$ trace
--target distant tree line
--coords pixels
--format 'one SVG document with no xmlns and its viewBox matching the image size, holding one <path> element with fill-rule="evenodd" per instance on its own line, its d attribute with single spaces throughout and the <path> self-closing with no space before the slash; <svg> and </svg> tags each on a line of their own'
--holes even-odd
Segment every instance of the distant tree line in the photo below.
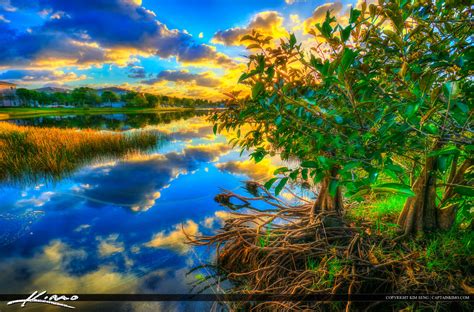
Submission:
<svg viewBox="0 0 474 312">
<path fill-rule="evenodd" d="M 171 97 L 164 95 L 160 95 L 131 91 L 121 94 L 116 93 L 108 90 L 101 92 L 91 88 L 85 87 L 76 88 L 69 92 L 46 92 L 22 88 L 16 89 L 16 95 L 20 102 L 24 106 L 63 105 L 81 107 L 104 105 L 118 102 L 122 102 L 128 107 L 146 107 L 150 108 L 161 107 L 216 107 L 218 103 L 203 99 L 195 99 Z"/>
</svg>

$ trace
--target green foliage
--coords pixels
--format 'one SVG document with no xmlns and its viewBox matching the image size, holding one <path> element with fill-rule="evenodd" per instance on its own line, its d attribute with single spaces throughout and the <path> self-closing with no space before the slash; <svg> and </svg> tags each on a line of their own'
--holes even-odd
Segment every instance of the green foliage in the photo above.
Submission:
<svg viewBox="0 0 474 312">
<path fill-rule="evenodd" d="M 106 103 L 109 102 L 116 102 L 120 100 L 119 96 L 115 93 L 111 91 L 104 91 L 103 93 L 102 91 L 101 98 L 102 102 Z"/>
<path fill-rule="evenodd" d="M 331 175 L 330 192 L 333 196 L 343 186 L 349 195 L 356 194 L 360 198 L 373 191 L 414 196 L 411 186 L 429 157 L 437 161 L 436 180 L 445 181 L 447 173 L 456 173 L 462 161 L 473 158 L 472 113 L 473 109 L 472 92 L 472 31 L 469 23 L 462 22 L 470 19 L 470 5 L 462 1 L 383 1 L 351 10 L 348 24 L 340 25 L 328 11 L 324 21 L 309 32 L 316 38 L 310 50 L 302 48 L 293 34 L 276 47 L 270 44 L 270 40 L 257 32 L 244 36 L 243 41 L 252 43 L 247 47 L 254 52 L 249 57 L 248 70 L 240 76 L 239 82 L 248 85 L 251 97 L 230 102 L 227 110 L 215 115 L 216 131 L 236 129 L 243 133 L 232 141 L 244 150 L 252 150 L 251 156 L 258 162 L 268 155 L 279 154 L 283 160 L 298 160 L 300 165 L 291 170 L 277 172 L 280 178 L 270 180 L 265 187 L 270 188 L 279 180 L 275 190 L 277 195 L 288 181 L 319 182 L 326 176 Z M 459 195 L 472 196 L 472 186 L 462 184 L 455 189 Z"/>
</svg>

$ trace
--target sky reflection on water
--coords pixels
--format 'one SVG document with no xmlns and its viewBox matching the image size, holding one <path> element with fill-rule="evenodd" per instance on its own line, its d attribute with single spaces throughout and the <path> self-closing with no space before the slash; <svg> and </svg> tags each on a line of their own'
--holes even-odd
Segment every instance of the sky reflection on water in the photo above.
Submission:
<svg viewBox="0 0 474 312">
<path fill-rule="evenodd" d="M 0 185 L 0 293 L 30 293 L 36 290 L 46 290 L 50 293 L 187 293 L 191 290 L 188 283 L 194 281 L 197 273 L 185 275 L 190 269 L 208 260 L 209 254 L 207 248 L 192 248 L 184 243 L 185 237 L 181 228 L 190 234 L 209 234 L 221 226 L 229 213 L 214 201 L 213 197 L 223 189 L 236 190 L 242 186 L 241 182 L 250 178 L 262 179 L 275 168 L 269 160 L 256 166 L 226 144 L 227 139 L 222 136 L 214 137 L 211 126 L 203 116 L 186 117 L 164 123 L 145 122 L 142 128 L 152 128 L 168 135 L 171 141 L 152 152 L 92 164 L 81 169 L 66 179 L 60 181 L 39 183 L 35 185 Z M 189 306 L 185 303 L 153 304 L 121 304 L 121 309 L 128 311 L 164 307 L 168 310 L 180 310 L 186 306 L 193 312 L 196 305 Z"/>
</svg>

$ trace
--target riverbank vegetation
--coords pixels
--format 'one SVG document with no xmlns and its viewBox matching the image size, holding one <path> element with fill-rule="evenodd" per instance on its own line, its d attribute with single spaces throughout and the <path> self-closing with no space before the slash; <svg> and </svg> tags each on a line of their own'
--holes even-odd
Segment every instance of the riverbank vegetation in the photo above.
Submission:
<svg viewBox="0 0 474 312">
<path fill-rule="evenodd" d="M 63 89 L 60 91 L 42 91 L 20 88 L 16 90 L 16 95 L 8 95 L 8 100 L 13 100 L 17 98 L 22 106 L 39 106 L 58 105 L 78 107 L 110 106 L 114 103 L 120 103 L 128 107 L 154 108 L 167 107 L 185 107 L 189 108 L 206 107 L 216 107 L 218 103 L 203 99 L 180 98 L 176 97 L 134 91 L 116 88 L 111 88 L 102 90 L 98 90 L 87 87 L 80 87 L 72 90 Z M 120 91 L 115 93 L 113 89 Z"/>
<path fill-rule="evenodd" d="M 471 9 L 468 2 L 436 1 L 383 1 L 353 9 L 343 25 L 328 12 L 325 19 L 309 32 L 315 37 L 311 45 L 299 43 L 293 34 L 275 47 L 269 38 L 254 32 L 241 38 L 252 52 L 249 57 L 248 70 L 238 80 L 251 88 L 251 97 L 244 99 L 234 97 L 227 110 L 213 115 L 216 132 L 232 129 L 237 134 L 231 143 L 251 152 L 251 156 L 256 162 L 276 154 L 293 165 L 277 169 L 273 178 L 263 185 L 249 182 L 246 189 L 254 196 L 248 197 L 228 191 L 216 197 L 219 202 L 234 209 L 245 209 L 226 221 L 223 230 L 214 236 L 194 238 L 195 245 L 217 245 L 217 275 L 232 282 L 234 292 L 254 294 L 268 293 L 287 294 L 327 293 L 338 294 L 370 293 L 447 294 L 472 293 L 474 284 L 471 264 L 473 259 L 473 185 L 472 78 Z M 261 310 L 324 310 L 325 306 L 317 303 L 289 302 L 265 302 L 243 307 Z M 290 184 L 316 189 L 316 199 L 300 198 L 300 205 L 290 205 L 275 196 L 286 191 Z M 469 303 L 397 302 L 390 308 L 399 309 L 467 309 Z M 263 201 L 272 209 L 263 211 L 252 207 L 254 201 Z M 359 302 L 345 302 L 346 310 L 364 308 Z M 333 309 L 345 308 L 334 304 Z M 366 309 L 377 308 L 375 303 Z"/>
<path fill-rule="evenodd" d="M 0 180 L 15 181 L 21 179 L 54 178 L 58 178 L 70 173 L 84 164 L 100 157 L 104 158 L 124 155 L 127 153 L 153 147 L 157 144 L 159 138 L 156 134 L 148 132 L 121 133 L 117 132 L 107 132 L 92 130 L 83 130 L 19 126 L 4 122 L 0 122 Z"/>
<path fill-rule="evenodd" d="M 30 108 L 22 107 L 16 107 L 12 108 L 0 108 L 0 120 L 19 118 L 24 118 L 51 115 L 68 115 L 91 114 L 107 114 L 130 113 L 132 114 L 137 113 L 150 113 L 173 112 L 177 112 L 192 111 L 194 108 L 170 107 L 149 108 L 135 107 L 127 107 L 119 108 L 103 107 L 81 108 L 82 107 L 66 108 L 48 108 L 34 107 Z"/>
</svg>

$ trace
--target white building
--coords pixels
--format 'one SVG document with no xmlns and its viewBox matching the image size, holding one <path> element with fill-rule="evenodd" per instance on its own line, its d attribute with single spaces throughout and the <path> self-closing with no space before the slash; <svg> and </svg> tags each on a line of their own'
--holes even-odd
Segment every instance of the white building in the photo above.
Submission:
<svg viewBox="0 0 474 312">
<path fill-rule="evenodd" d="M 19 101 L 17 100 L 16 93 L 16 84 L 0 81 L 0 106 L 17 106 L 19 105 Z"/>
</svg>

